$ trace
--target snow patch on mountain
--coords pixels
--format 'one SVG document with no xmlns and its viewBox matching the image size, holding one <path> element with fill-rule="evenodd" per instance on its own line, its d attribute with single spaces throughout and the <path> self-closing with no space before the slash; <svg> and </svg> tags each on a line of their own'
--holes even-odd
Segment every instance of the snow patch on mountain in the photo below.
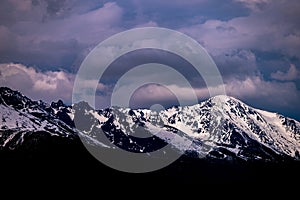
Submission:
<svg viewBox="0 0 300 200">
<path fill-rule="evenodd" d="M 60 100 L 49 105 L 41 101 L 32 101 L 18 92 L 5 88 L 0 88 L 0 95 L 0 146 L 5 146 L 14 141 L 14 146 L 21 144 L 27 134 L 38 131 L 47 132 L 53 136 L 66 137 L 73 137 L 80 136 L 86 143 L 96 146 L 110 148 L 109 144 L 103 143 L 99 138 L 104 135 L 114 144 L 121 148 L 135 152 L 155 151 L 167 144 L 182 152 L 192 152 L 201 157 L 211 157 L 225 159 L 239 158 L 246 159 L 276 160 L 287 157 L 300 159 L 300 123 L 295 120 L 273 113 L 253 108 L 232 97 L 221 95 L 213 97 L 196 105 L 171 107 L 165 110 L 155 111 L 144 109 L 136 109 L 113 107 L 101 110 L 95 110 L 86 103 L 81 102 L 72 106 L 67 106 Z"/>
</svg>

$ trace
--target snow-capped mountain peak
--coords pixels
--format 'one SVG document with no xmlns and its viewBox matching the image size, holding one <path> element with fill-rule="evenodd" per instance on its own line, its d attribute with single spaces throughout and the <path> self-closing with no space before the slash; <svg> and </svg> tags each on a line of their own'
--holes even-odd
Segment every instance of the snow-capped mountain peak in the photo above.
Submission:
<svg viewBox="0 0 300 200">
<path fill-rule="evenodd" d="M 99 110 L 95 110 L 86 103 L 82 102 L 69 106 L 65 105 L 61 100 L 48 104 L 41 101 L 33 101 L 19 93 L 8 88 L 0 88 L 0 116 L 2 121 L 0 128 L 0 147 L 13 149 L 22 144 L 26 136 L 38 131 L 62 138 L 74 138 L 81 135 L 91 143 L 106 147 L 114 147 L 109 144 L 103 144 L 100 136 L 104 134 L 112 144 L 129 151 L 141 153 L 152 152 L 170 143 L 176 149 L 184 153 L 190 153 L 194 156 L 223 159 L 283 160 L 288 159 L 300 159 L 300 123 L 295 120 L 273 113 L 253 108 L 235 98 L 223 95 L 213 97 L 196 105 L 171 107 L 165 110 L 155 111 L 144 109 L 135 109 L 115 107 Z"/>
<path fill-rule="evenodd" d="M 232 97 L 221 95 L 213 97 L 208 100 L 193 106 L 180 107 L 176 113 L 172 108 L 172 117 L 168 117 L 169 125 L 174 127 L 199 140 L 203 143 L 209 145 L 211 150 L 218 149 L 224 149 L 240 157 L 245 158 L 251 157 L 258 160 L 262 156 L 272 157 L 269 152 L 273 151 L 277 154 L 282 154 L 294 157 L 298 157 L 300 148 L 299 143 L 299 136 L 300 124 L 296 121 L 277 114 L 253 108 Z M 254 154 L 253 150 L 253 146 L 261 146 L 260 150 Z M 218 155 L 222 157 L 227 155 Z M 178 123 L 181 127 L 177 126 Z"/>
<path fill-rule="evenodd" d="M 56 141 L 62 140 L 66 140 L 70 141 L 79 140 L 78 136 L 83 134 L 74 128 L 74 123 L 72 118 L 73 110 L 70 106 L 66 106 L 62 101 L 55 102 L 50 104 L 45 103 L 41 100 L 37 101 L 33 101 L 19 92 L 5 87 L 0 87 L 0 118 L 1 122 L 0 127 L 0 149 L 8 149 L 12 150 L 17 149 L 27 142 L 32 143 L 25 138 L 40 138 L 33 143 L 36 143 L 43 138 L 54 137 Z M 92 138 L 84 137 L 87 142 L 96 143 Z M 31 149 L 35 147 L 27 147 Z"/>
</svg>

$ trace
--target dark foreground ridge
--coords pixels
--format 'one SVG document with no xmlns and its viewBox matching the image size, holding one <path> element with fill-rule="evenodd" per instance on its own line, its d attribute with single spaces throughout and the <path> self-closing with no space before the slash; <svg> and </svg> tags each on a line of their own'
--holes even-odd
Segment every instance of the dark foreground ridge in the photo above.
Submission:
<svg viewBox="0 0 300 200">
<path fill-rule="evenodd" d="M 292 180 L 299 180 L 300 177 L 299 172 L 300 163 L 296 161 L 283 162 L 279 163 L 255 161 L 248 162 L 199 159 L 183 156 L 172 164 L 160 170 L 142 174 L 133 174 L 117 171 L 104 165 L 94 158 L 79 142 L 71 143 L 62 140 L 60 144 L 56 142 L 52 144 L 47 143 L 42 147 L 30 152 L 29 154 L 23 153 L 1 153 L 0 159 L 1 161 L 1 182 L 7 184 L 27 184 L 28 180 L 34 184 L 41 183 L 48 184 L 54 182 L 57 187 L 63 187 L 64 185 L 90 183 L 96 181 L 99 186 L 107 186 L 111 184 L 116 186 L 129 185 L 171 185 L 194 184 L 198 185 L 205 184 L 275 184 L 278 186 L 283 185 Z"/>
</svg>

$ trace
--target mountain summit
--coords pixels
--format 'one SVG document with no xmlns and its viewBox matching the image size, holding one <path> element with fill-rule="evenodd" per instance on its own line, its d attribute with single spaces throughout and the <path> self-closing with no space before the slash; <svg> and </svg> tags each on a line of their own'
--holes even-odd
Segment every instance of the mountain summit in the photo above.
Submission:
<svg viewBox="0 0 300 200">
<path fill-rule="evenodd" d="M 61 100 L 50 104 L 39 101 L 33 101 L 16 91 L 2 87 L 0 91 L 0 151 L 7 151 L 30 150 L 42 147 L 49 146 L 48 142 L 55 145 L 74 144 L 79 145 L 79 137 L 84 139 L 88 144 L 102 148 L 110 148 L 112 144 L 131 152 L 140 153 L 152 152 L 169 144 L 175 149 L 189 156 L 211 159 L 232 160 L 256 160 L 271 161 L 298 160 L 300 156 L 300 123 L 295 120 L 273 113 L 253 108 L 234 98 L 222 95 L 213 97 L 199 104 L 191 106 L 173 107 L 160 111 L 153 111 L 146 109 L 136 109 L 113 107 L 101 110 L 95 110 L 86 103 L 81 102 L 72 106 L 66 106 Z M 99 134 L 105 134 L 111 144 L 103 143 L 100 139 Z"/>
</svg>

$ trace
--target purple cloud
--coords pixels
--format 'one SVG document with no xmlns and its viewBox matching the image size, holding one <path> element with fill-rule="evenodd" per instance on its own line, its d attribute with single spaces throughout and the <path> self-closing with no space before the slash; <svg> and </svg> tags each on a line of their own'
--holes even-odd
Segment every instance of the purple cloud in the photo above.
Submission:
<svg viewBox="0 0 300 200">
<path fill-rule="evenodd" d="M 0 85 L 9 87 L 20 91 L 32 98 L 37 100 L 42 99 L 48 101 L 48 102 L 55 101 L 58 99 L 62 99 L 66 101 L 70 102 L 71 94 L 73 86 L 74 75 L 61 71 L 50 71 L 40 72 L 31 67 L 27 67 L 21 64 L 0 64 Z"/>
<path fill-rule="evenodd" d="M 293 107 L 299 99 L 299 93 L 300 39 L 300 27 L 299 23 L 300 13 L 300 5 L 298 0 L 283 0 L 279 1 L 263 0 L 193 0 L 189 1 L 177 0 L 170 2 L 166 1 L 130 0 L 103 1 L 89 0 L 83 2 L 79 0 L 64 0 L 60 1 L 44 0 L 3 0 L 0 4 L 0 64 L 0 84 L 20 90 L 32 98 L 50 101 L 60 98 L 70 103 L 71 94 L 75 73 L 84 58 L 97 44 L 110 36 L 123 30 L 135 27 L 154 26 L 161 26 L 178 30 L 190 35 L 203 45 L 213 57 L 222 74 L 228 94 L 242 99 L 256 105 L 275 110 L 284 110 Z M 136 104 L 141 105 L 156 101 L 162 101 L 166 104 L 176 104 L 174 96 L 161 87 L 153 85 L 147 87 L 143 87 L 135 93 Z M 149 55 L 142 55 L 127 59 L 128 63 L 120 62 L 117 67 L 108 72 L 108 82 L 112 82 L 120 76 L 118 67 L 130 66 L 133 60 L 137 63 L 146 60 Z M 184 70 L 185 76 L 191 80 L 199 99 L 203 99 L 209 96 L 202 80 L 195 80 L 193 71 Z M 110 86 L 100 84 L 97 99 L 103 107 L 109 106 Z M 165 57 L 165 63 L 174 64 L 176 69 L 186 69 L 186 65 L 173 57 L 166 56 L 160 52 L 156 55 Z M 189 98 L 189 89 L 180 87 L 180 85 L 170 85 L 173 89 L 184 94 Z M 285 67 L 289 63 L 293 63 L 289 68 Z M 23 63 L 21 64 L 6 64 L 8 63 Z M 151 88 L 153 95 L 149 96 Z"/>
<path fill-rule="evenodd" d="M 290 67 L 286 73 L 281 71 L 276 71 L 276 72 L 271 74 L 271 77 L 274 79 L 282 81 L 290 81 L 300 79 L 300 72 L 293 63 L 292 65 L 291 63 Z"/>
<path fill-rule="evenodd" d="M 6 26 L 0 24 L 0 51 L 2 55 L 0 58 L 0 62 L 16 62 L 27 63 L 31 65 L 37 65 L 43 69 L 43 66 L 58 67 L 70 68 L 80 57 L 88 47 L 93 46 L 111 35 L 120 31 L 121 29 L 123 10 L 115 3 L 109 2 L 94 10 L 82 13 L 78 11 L 74 13 L 65 14 L 63 17 L 59 17 L 61 10 L 55 12 L 48 7 L 49 5 L 42 2 L 37 5 L 27 3 L 18 1 L 13 1 L 13 18 L 19 18 L 21 14 L 27 13 L 23 20 L 19 19 Z"/>
</svg>

